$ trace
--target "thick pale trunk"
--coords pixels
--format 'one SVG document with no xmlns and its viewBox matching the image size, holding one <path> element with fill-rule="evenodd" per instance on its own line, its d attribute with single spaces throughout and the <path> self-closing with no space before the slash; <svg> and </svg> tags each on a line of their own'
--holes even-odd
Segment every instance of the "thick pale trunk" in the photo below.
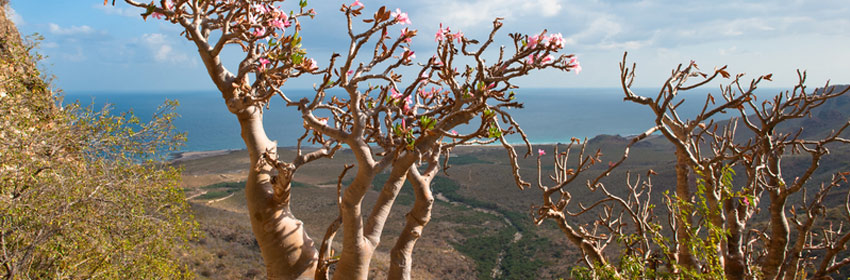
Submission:
<svg viewBox="0 0 850 280">
<path fill-rule="evenodd" d="M 402 279 L 407 280 L 411 279 L 411 273 L 413 260 L 412 253 L 416 242 L 422 234 L 423 229 L 427 225 L 431 218 L 431 213 L 434 200 L 432 193 L 430 184 L 431 182 L 430 178 L 424 178 L 414 175 L 409 177 L 415 193 L 415 201 L 413 207 L 406 216 L 406 223 L 395 245 L 391 251 L 391 256 L 388 279 Z M 412 165 L 411 172 L 417 172 Z"/>
<path fill-rule="evenodd" d="M 726 222 L 728 230 L 724 272 L 728 280 L 737 280 L 744 279 L 746 272 L 746 266 L 744 254 L 744 240 L 743 240 L 745 228 L 744 215 L 746 210 L 742 207 L 738 207 L 737 203 L 733 202 L 734 198 L 725 202 L 725 207 L 729 216 Z"/>
<path fill-rule="evenodd" d="M 706 176 L 704 176 L 705 186 L 706 189 L 705 194 L 706 204 L 709 209 L 709 220 L 716 231 L 710 234 L 716 234 L 713 245 L 717 255 L 719 263 L 718 266 L 725 268 L 725 265 L 727 253 L 727 244 L 728 240 L 723 239 L 728 232 L 726 228 L 725 229 L 724 217 L 720 203 L 723 195 L 721 190 L 723 187 L 715 178 L 723 175 L 714 174 L 714 170 L 708 169 L 705 170 Z"/>
<path fill-rule="evenodd" d="M 689 250 L 691 241 L 691 234 L 688 226 L 692 224 L 691 214 L 693 211 L 693 207 L 683 205 L 679 213 L 673 213 L 676 220 L 676 231 L 678 238 L 678 242 L 676 246 L 678 260 L 678 264 L 689 269 L 697 269 L 696 260 Z M 677 148 L 676 153 L 677 160 L 676 169 L 676 195 L 679 200 L 689 203 L 691 202 L 691 195 L 688 176 L 690 170 L 687 152 L 682 148 Z"/>
<path fill-rule="evenodd" d="M 288 204 L 279 202 L 274 199 L 271 177 L 272 168 L 268 165 L 257 168 L 257 164 L 263 152 L 270 149 L 276 151 L 272 141 L 268 139 L 263 129 L 261 108 L 252 107 L 245 111 L 237 114 L 242 131 L 242 136 L 250 155 L 252 165 L 247 179 L 246 190 L 246 199 L 253 231 L 260 248 L 264 261 L 269 279 L 289 279 L 308 278 L 313 277 L 317 261 L 317 252 L 312 241 L 307 234 L 301 221 L 295 218 L 289 208 Z"/>
<path fill-rule="evenodd" d="M 336 265 L 333 275 L 333 279 L 338 280 L 343 279 L 367 279 L 368 275 L 369 263 L 374 249 L 366 238 L 364 238 L 361 205 L 363 197 L 370 186 L 374 175 L 370 168 L 360 165 L 354 180 L 346 189 L 342 199 L 343 241 L 343 249 L 341 253 L 340 260 Z"/>
<path fill-rule="evenodd" d="M 785 186 L 781 184 L 779 180 L 772 177 L 769 181 L 769 187 L 774 189 L 769 190 L 770 203 L 769 207 L 770 219 L 770 240 L 767 246 L 767 253 L 762 267 L 762 271 L 764 279 L 775 279 L 780 276 L 779 272 L 785 260 L 785 255 L 789 237 L 789 227 L 785 212 L 786 197 L 783 193 Z M 779 159 L 775 156 L 771 156 L 768 161 L 768 170 L 779 177 Z"/>
</svg>

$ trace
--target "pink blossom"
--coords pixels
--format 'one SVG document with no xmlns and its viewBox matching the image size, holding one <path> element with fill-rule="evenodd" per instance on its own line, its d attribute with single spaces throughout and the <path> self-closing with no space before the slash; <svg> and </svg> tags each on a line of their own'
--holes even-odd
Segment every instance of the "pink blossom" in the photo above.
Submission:
<svg viewBox="0 0 850 280">
<path fill-rule="evenodd" d="M 543 64 L 544 64 L 553 60 L 555 58 L 551 55 L 552 54 L 548 55 L 542 59 L 540 63 Z"/>
<path fill-rule="evenodd" d="M 256 4 L 252 5 L 252 7 L 255 11 L 261 14 L 264 14 L 269 12 L 269 10 L 265 5 L 259 4 Z"/>
<path fill-rule="evenodd" d="M 403 53 L 404 62 L 410 62 L 414 59 L 416 58 L 415 53 L 415 52 L 411 50 L 408 50 Z"/>
<path fill-rule="evenodd" d="M 456 135 L 458 135 L 458 132 L 455 130 L 451 130 L 451 134 Z"/>
<path fill-rule="evenodd" d="M 743 201 L 746 205 L 748 207 L 750 206 L 750 202 L 748 197 L 743 197 Z"/>
<path fill-rule="evenodd" d="M 310 58 L 308 61 L 309 63 L 308 68 L 309 70 L 313 70 L 318 68 L 317 63 L 314 59 Z"/>
<path fill-rule="evenodd" d="M 318 121 L 321 125 L 327 125 L 328 123 L 328 118 L 319 118 Z"/>
<path fill-rule="evenodd" d="M 157 12 L 153 12 L 150 16 L 157 19 L 161 19 L 165 16 L 162 14 Z"/>
<path fill-rule="evenodd" d="M 534 64 L 535 56 L 536 55 L 533 54 L 529 55 L 526 59 L 526 63 L 529 64 Z"/>
<path fill-rule="evenodd" d="M 429 76 L 427 72 L 423 72 L 420 76 L 421 80 L 421 83 L 425 84 L 428 83 L 430 77 Z"/>
<path fill-rule="evenodd" d="M 402 108 L 404 113 L 408 113 L 411 109 L 412 100 L 412 96 L 409 96 L 405 99 L 403 108 Z"/>
<path fill-rule="evenodd" d="M 534 36 L 529 36 L 528 40 L 528 44 L 529 48 L 534 48 L 537 44 L 540 38 L 540 36 L 538 35 L 532 35 Z"/>
<path fill-rule="evenodd" d="M 410 21 L 407 13 L 404 13 L 399 10 L 401 9 L 396 9 L 396 11 L 391 13 L 391 17 L 395 18 L 398 24 L 411 24 L 411 21 Z"/>
<path fill-rule="evenodd" d="M 391 97 L 396 100 L 400 100 L 403 95 L 396 90 L 395 88 L 391 87 L 390 89 Z"/>
<path fill-rule="evenodd" d="M 366 7 L 358 0 L 354 0 L 356 1 L 354 2 L 350 5 L 350 8 L 358 7 L 362 8 Z"/>
<path fill-rule="evenodd" d="M 283 21 L 279 19 L 275 19 L 270 22 L 270 24 L 273 26 L 279 29 L 283 29 L 286 27 L 288 27 L 288 23 L 286 23 Z"/>
<path fill-rule="evenodd" d="M 252 34 L 256 37 L 260 37 L 264 36 L 266 31 L 264 27 L 257 27 Z"/>
<path fill-rule="evenodd" d="M 570 68 L 572 68 L 575 72 L 577 76 L 582 70 L 581 64 L 580 63 L 577 59 L 576 57 L 572 57 L 570 63 L 571 64 Z"/>
<path fill-rule="evenodd" d="M 458 43 L 461 43 L 462 38 L 464 37 L 464 33 L 462 31 L 458 30 L 458 32 L 452 36 L 457 40 Z"/>
<path fill-rule="evenodd" d="M 271 63 L 270 62 L 268 59 L 264 58 L 260 58 L 259 61 L 261 65 L 261 70 L 265 70 L 267 64 Z"/>
<path fill-rule="evenodd" d="M 545 150 L 541 149 L 538 149 L 538 155 L 541 156 L 545 155 L 546 153 L 545 154 Z"/>
<path fill-rule="evenodd" d="M 557 48 L 564 48 L 565 42 L 565 41 L 561 33 L 556 33 L 558 34 L 553 34 L 547 38 L 547 40 L 549 44 L 549 46 L 553 46 Z"/>
<path fill-rule="evenodd" d="M 349 70 L 346 72 L 348 76 L 351 76 L 354 72 L 354 70 Z"/>
<path fill-rule="evenodd" d="M 440 23 L 438 32 L 436 33 L 435 38 L 435 42 L 439 42 L 442 41 L 446 38 L 452 39 L 451 38 L 452 34 L 450 34 L 450 31 L 449 27 L 443 28 L 442 23 Z"/>
<path fill-rule="evenodd" d="M 401 37 L 405 37 L 409 31 L 408 32 L 408 28 L 405 28 L 401 30 Z M 408 37 L 404 39 L 403 42 L 408 43 L 410 43 L 412 41 L 412 37 Z"/>
<path fill-rule="evenodd" d="M 280 19 L 283 23 L 284 27 L 288 27 L 292 25 L 291 24 L 289 21 L 288 15 L 286 13 L 282 12 L 279 15 L 279 21 Z"/>
</svg>

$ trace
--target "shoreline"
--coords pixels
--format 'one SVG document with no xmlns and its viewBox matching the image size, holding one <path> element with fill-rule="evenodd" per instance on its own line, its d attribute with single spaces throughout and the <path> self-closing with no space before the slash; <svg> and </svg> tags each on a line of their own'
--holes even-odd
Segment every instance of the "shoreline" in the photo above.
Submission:
<svg viewBox="0 0 850 280">
<path fill-rule="evenodd" d="M 197 151 L 177 152 L 169 154 L 169 163 L 177 163 L 185 161 L 195 160 L 210 157 L 224 155 L 234 152 L 246 151 L 245 147 L 240 149 L 225 149 L 217 150 Z M 480 148 L 495 147 L 502 147 L 502 144 L 495 144 L 481 145 L 468 145 L 456 146 L 462 149 L 467 148 L 482 147 Z M 620 135 L 600 134 L 586 140 L 592 140 L 602 136 L 608 136 L 619 137 L 625 139 L 631 139 L 637 135 Z M 537 143 L 531 142 L 531 146 L 544 146 L 563 145 L 569 142 L 549 142 Z M 283 147 L 278 147 L 278 149 L 294 149 L 297 147 L 291 146 L 287 146 Z M 524 146 L 524 143 L 511 143 L 519 148 Z M 308 149 L 316 147 L 307 146 L 302 148 Z M 343 151 L 348 148 L 342 147 Z"/>
</svg>

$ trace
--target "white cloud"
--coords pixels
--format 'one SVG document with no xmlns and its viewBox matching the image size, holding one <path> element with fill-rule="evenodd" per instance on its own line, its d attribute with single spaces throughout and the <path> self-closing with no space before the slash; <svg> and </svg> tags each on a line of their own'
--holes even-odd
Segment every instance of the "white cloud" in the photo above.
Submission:
<svg viewBox="0 0 850 280">
<path fill-rule="evenodd" d="M 21 26 L 25 24 L 25 22 L 21 16 L 9 5 L 7 5 L 6 8 L 6 12 L 8 19 L 12 21 L 16 26 Z"/>
<path fill-rule="evenodd" d="M 95 33 L 94 29 L 87 25 L 77 26 L 73 26 L 64 28 L 54 23 L 48 23 L 49 30 L 52 34 L 61 35 L 87 35 Z"/>
<path fill-rule="evenodd" d="M 93 4 L 92 7 L 93 8 L 101 11 L 108 15 L 118 15 L 128 17 L 140 17 L 141 12 L 138 10 L 130 7 L 124 8 L 118 6 L 106 5 L 97 4 Z"/>
<path fill-rule="evenodd" d="M 155 62 L 164 63 L 173 63 L 177 64 L 188 63 L 193 63 L 193 60 L 190 60 L 187 54 L 177 51 L 171 44 L 169 39 L 164 34 L 158 33 L 151 34 L 146 34 L 142 35 L 141 42 L 151 51 L 151 55 Z"/>
<path fill-rule="evenodd" d="M 522 4 L 522 8 L 527 12 L 539 12 L 542 16 L 547 17 L 551 17 L 559 14 L 562 8 L 562 6 L 558 0 L 536 0 L 532 1 L 526 1 Z"/>
<path fill-rule="evenodd" d="M 533 18 L 550 18 L 559 15 L 562 10 L 564 0 L 529 0 L 525 1 L 513 0 L 469 0 L 463 1 L 441 0 L 436 0 L 428 3 L 424 13 L 431 15 L 439 14 L 438 20 L 454 27 L 465 29 L 470 29 L 480 25 L 490 27 L 489 23 L 496 17 L 502 17 L 508 19 Z"/>
</svg>

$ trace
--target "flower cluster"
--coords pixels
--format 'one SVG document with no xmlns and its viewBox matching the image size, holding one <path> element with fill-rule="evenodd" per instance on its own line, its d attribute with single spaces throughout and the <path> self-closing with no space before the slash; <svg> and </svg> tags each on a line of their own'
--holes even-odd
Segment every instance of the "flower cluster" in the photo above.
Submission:
<svg viewBox="0 0 850 280">
<path fill-rule="evenodd" d="M 271 6 L 267 4 L 253 4 L 250 9 L 252 13 L 249 17 L 249 23 L 255 27 L 253 32 L 251 33 L 254 37 L 261 38 L 267 35 L 267 31 L 266 27 L 271 27 L 283 30 L 291 26 L 290 17 L 278 7 Z M 262 22 L 264 18 L 266 22 Z"/>
<path fill-rule="evenodd" d="M 448 39 L 448 41 L 452 41 L 453 39 L 457 40 L 457 44 L 458 42 L 459 44 L 464 36 L 463 32 L 459 30 L 455 34 L 451 33 L 450 27 L 445 27 L 444 29 L 442 23 L 440 23 L 440 27 L 435 36 L 435 42 L 440 42 L 446 39 Z"/>
<path fill-rule="evenodd" d="M 533 48 L 537 45 L 540 44 L 546 47 L 553 47 L 557 49 L 561 49 L 565 47 L 565 40 L 560 32 L 555 34 L 547 35 L 544 34 L 529 36 L 528 40 L 528 44 L 529 48 Z"/>
</svg>

